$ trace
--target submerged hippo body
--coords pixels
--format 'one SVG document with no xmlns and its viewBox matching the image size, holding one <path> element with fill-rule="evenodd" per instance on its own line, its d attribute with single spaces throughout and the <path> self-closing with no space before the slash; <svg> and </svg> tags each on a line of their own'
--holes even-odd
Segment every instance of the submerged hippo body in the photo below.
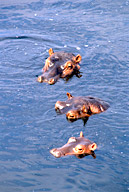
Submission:
<svg viewBox="0 0 129 192">
<path fill-rule="evenodd" d="M 109 104 L 102 100 L 98 98 L 88 96 L 84 96 L 74 97 L 69 93 L 67 93 L 68 99 L 69 100 L 63 101 L 57 101 L 55 105 L 55 109 L 58 113 L 62 114 L 66 114 L 67 119 L 72 122 L 72 121 L 76 121 L 78 119 L 82 119 L 84 120 L 84 124 L 86 123 L 88 119 L 91 115 L 96 114 L 103 112 L 109 108 Z"/>
<path fill-rule="evenodd" d="M 79 63 L 81 60 L 81 56 L 79 55 L 75 56 L 75 55 L 71 53 L 61 52 L 56 52 L 54 53 L 52 48 L 50 48 L 49 51 L 49 56 L 46 60 L 45 65 L 43 68 L 43 73 L 42 75 L 38 77 L 37 81 L 41 83 L 44 82 L 48 82 L 46 83 L 52 84 L 56 83 L 56 81 L 60 78 L 65 78 L 67 79 L 74 75 L 74 74 L 79 77 L 79 70 L 80 68 Z"/>
<path fill-rule="evenodd" d="M 74 155 L 79 158 L 82 158 L 88 155 L 92 155 L 94 159 L 95 157 L 96 159 L 96 156 L 94 152 L 94 151 L 97 147 L 96 143 L 94 143 L 84 137 L 82 132 L 80 132 L 80 137 L 71 137 L 65 145 L 59 148 L 55 148 L 51 150 L 50 151 L 51 154 L 58 158 L 63 156 L 70 155 Z"/>
</svg>

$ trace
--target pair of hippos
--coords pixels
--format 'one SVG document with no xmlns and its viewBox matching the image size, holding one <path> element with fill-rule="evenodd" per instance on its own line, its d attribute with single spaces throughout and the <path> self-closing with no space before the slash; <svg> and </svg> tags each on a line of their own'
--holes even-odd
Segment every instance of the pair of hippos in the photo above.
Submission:
<svg viewBox="0 0 129 192">
<path fill-rule="evenodd" d="M 78 54 L 76 57 L 73 53 L 60 52 L 56 52 L 54 53 L 52 48 L 50 48 L 49 51 L 49 56 L 46 60 L 45 65 L 43 68 L 43 74 L 37 78 L 37 81 L 41 83 L 46 82 L 51 85 L 56 83 L 59 78 L 62 78 L 66 80 L 66 81 L 74 75 L 75 75 L 80 78 L 80 68 L 79 63 L 81 60 L 81 55 Z M 66 118 L 70 121 L 75 121 L 78 119 L 82 119 L 84 122 L 84 126 L 91 115 L 96 114 L 103 112 L 109 108 L 109 104 L 102 100 L 98 98 L 87 96 L 82 96 L 74 97 L 69 93 L 67 93 L 68 99 L 65 101 L 57 101 L 55 105 L 55 109 L 58 113 L 62 114 L 66 114 Z M 65 145 L 59 148 L 55 148 L 51 150 L 50 151 L 51 154 L 58 158 L 63 156 L 70 155 L 74 155 L 79 158 L 82 158 L 88 155 L 92 155 L 93 158 L 97 158 L 94 152 L 97 147 L 97 144 L 92 142 L 84 137 L 83 132 L 80 132 L 80 137 L 71 137 Z"/>
</svg>

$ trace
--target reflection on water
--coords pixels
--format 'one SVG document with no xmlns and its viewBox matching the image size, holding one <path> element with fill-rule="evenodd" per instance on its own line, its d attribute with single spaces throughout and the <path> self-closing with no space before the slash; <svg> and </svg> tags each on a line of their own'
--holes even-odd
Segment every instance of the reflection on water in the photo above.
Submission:
<svg viewBox="0 0 129 192">
<path fill-rule="evenodd" d="M 1 57 L 0 64 L 0 99 L 1 103 L 0 108 L 0 169 L 1 176 L 0 181 L 0 191 L 6 192 L 15 191 L 90 191 L 129 191 L 128 180 L 128 133 L 129 115 L 128 111 L 129 97 L 128 84 L 129 80 L 128 63 L 128 5 L 128 1 L 98 1 L 61 1 L 57 0 L 45 1 L 32 0 L 19 2 L 14 0 L 0 2 L 1 23 L 0 28 L 0 53 Z M 52 47 L 56 51 L 66 51 L 82 55 L 81 67 L 82 77 L 80 78 L 73 77 L 67 82 L 60 79 L 55 85 L 39 84 L 36 80 L 36 76 L 40 74 L 46 58 L 48 57 L 48 49 Z M 56 114 L 54 107 L 57 100 L 65 100 L 67 91 L 74 95 L 90 95 L 96 97 L 101 98 L 109 103 L 110 107 L 106 112 L 95 116 L 91 116 L 85 127 L 81 120 L 70 123 L 66 120 L 65 116 Z M 56 159 L 48 152 L 56 145 L 58 147 L 63 145 L 70 136 L 79 135 L 80 131 L 83 131 L 86 138 L 95 141 L 99 147 L 96 153 L 97 158 L 93 159 L 90 155 L 82 159 L 78 159 L 72 156 Z"/>
</svg>

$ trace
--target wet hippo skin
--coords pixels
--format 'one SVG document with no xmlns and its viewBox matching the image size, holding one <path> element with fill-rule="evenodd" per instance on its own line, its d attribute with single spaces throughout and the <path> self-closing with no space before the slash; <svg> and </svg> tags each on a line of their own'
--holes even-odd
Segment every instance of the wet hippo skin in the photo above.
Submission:
<svg viewBox="0 0 129 192">
<path fill-rule="evenodd" d="M 96 156 L 94 152 L 94 151 L 97 147 L 96 143 L 94 143 L 84 137 L 82 132 L 80 132 L 80 137 L 73 137 L 69 138 L 68 142 L 63 146 L 59 148 L 55 148 L 51 150 L 50 151 L 51 154 L 58 158 L 69 155 L 74 155 L 79 158 L 82 158 L 88 155 L 92 155 L 93 158 L 96 158 Z"/>
<path fill-rule="evenodd" d="M 68 99 L 65 101 L 57 101 L 55 105 L 55 109 L 58 113 L 62 114 L 66 114 L 67 119 L 72 122 L 77 120 L 78 119 L 82 119 L 84 122 L 84 126 L 90 116 L 94 114 L 98 114 L 102 112 L 103 112 L 109 108 L 109 104 L 106 102 L 98 98 L 87 96 L 82 96 L 74 97 L 69 93 L 67 93 Z"/>
<path fill-rule="evenodd" d="M 60 52 L 56 52 L 54 53 L 52 48 L 50 48 L 49 51 L 49 56 L 46 60 L 45 65 L 43 68 L 43 74 L 37 78 L 37 81 L 41 83 L 43 82 L 47 82 L 49 84 L 55 84 L 59 78 L 62 78 L 68 80 L 71 76 L 76 75 L 78 77 L 80 77 L 81 76 L 79 70 L 80 68 L 79 63 L 81 60 L 81 55 L 78 54 L 76 57 L 73 53 Z"/>
</svg>

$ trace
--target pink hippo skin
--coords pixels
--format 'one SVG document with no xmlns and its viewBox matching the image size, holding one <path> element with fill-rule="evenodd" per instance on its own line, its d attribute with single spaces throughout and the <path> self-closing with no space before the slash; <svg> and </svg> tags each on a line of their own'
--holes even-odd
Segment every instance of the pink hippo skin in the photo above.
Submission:
<svg viewBox="0 0 129 192">
<path fill-rule="evenodd" d="M 94 114 L 98 114 L 102 112 L 103 112 L 109 108 L 109 104 L 102 100 L 98 98 L 87 96 L 82 96 L 74 97 L 69 93 L 67 93 L 68 99 L 65 101 L 57 101 L 55 105 L 55 109 L 58 113 L 62 114 L 66 114 L 67 119 L 72 122 L 77 120 L 78 119 L 82 119 L 84 122 L 84 126 L 90 116 Z"/>
<path fill-rule="evenodd" d="M 81 60 L 81 55 L 78 54 L 76 57 L 73 53 L 60 52 L 56 52 L 54 53 L 52 48 L 50 48 L 49 51 L 49 56 L 46 60 L 45 65 L 43 68 L 43 74 L 37 78 L 37 81 L 41 83 L 43 82 L 47 82 L 49 84 L 55 84 L 59 78 L 62 78 L 67 80 L 74 75 L 76 75 L 78 77 L 82 76 L 78 74 L 80 73 L 79 70 L 80 68 L 79 63 Z"/>
<path fill-rule="evenodd" d="M 96 143 L 94 143 L 84 137 L 82 132 L 80 132 L 80 137 L 73 137 L 69 138 L 68 142 L 63 146 L 59 148 L 55 148 L 51 150 L 50 151 L 51 154 L 58 158 L 69 155 L 74 155 L 79 158 L 82 158 L 88 155 L 92 155 L 93 158 L 96 158 L 96 156 L 94 152 L 94 151 L 97 147 Z"/>
</svg>

